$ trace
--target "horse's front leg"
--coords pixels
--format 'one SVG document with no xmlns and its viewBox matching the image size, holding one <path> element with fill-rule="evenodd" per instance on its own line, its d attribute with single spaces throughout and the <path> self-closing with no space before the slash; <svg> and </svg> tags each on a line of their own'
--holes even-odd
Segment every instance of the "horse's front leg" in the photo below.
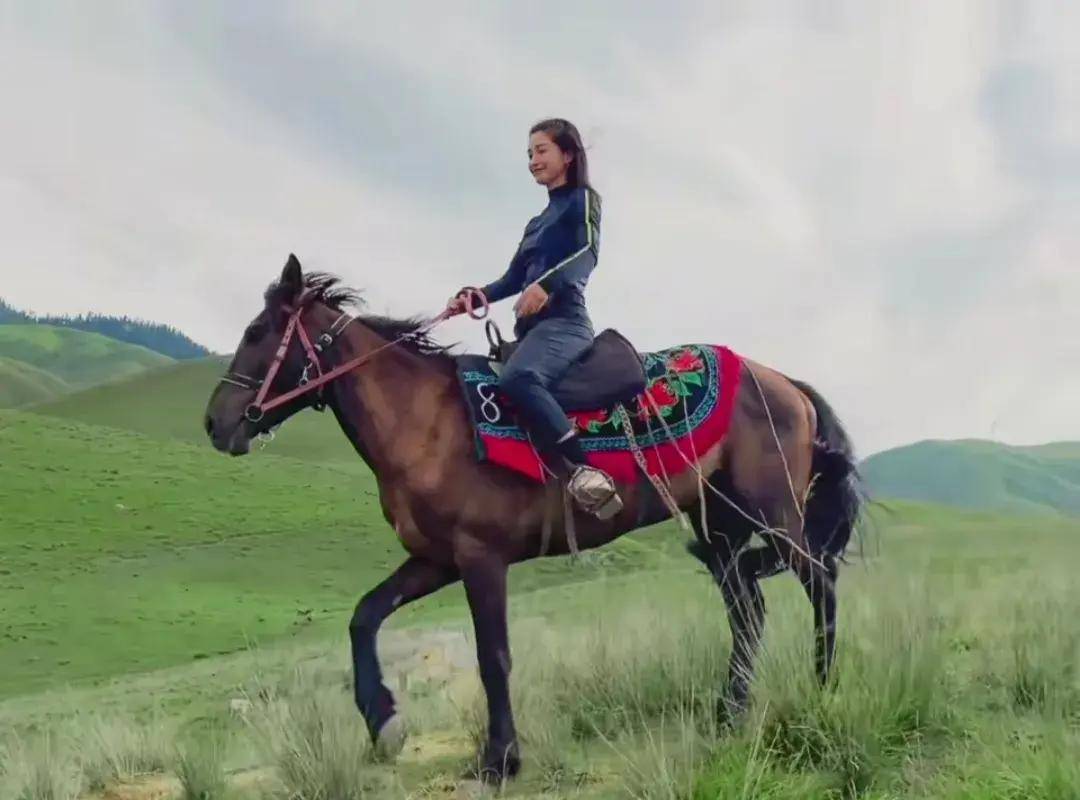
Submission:
<svg viewBox="0 0 1080 800">
<path fill-rule="evenodd" d="M 363 597 L 356 607 L 349 626 L 353 660 L 355 701 L 364 718 L 377 752 L 386 757 L 396 755 L 404 745 L 406 731 L 402 719 L 396 712 L 394 697 L 382 681 L 382 675 L 376 652 L 376 635 L 383 621 L 399 607 L 429 594 L 457 580 L 459 576 L 456 566 L 438 564 L 422 558 L 410 557 L 396 571 Z"/>
<path fill-rule="evenodd" d="M 486 745 L 480 755 L 479 777 L 486 782 L 500 783 L 520 770 L 520 756 L 510 699 L 509 678 L 511 668 L 507 616 L 507 582 L 508 564 L 502 557 L 486 550 L 485 546 L 477 542 L 475 548 L 469 547 L 470 552 L 458 561 L 474 623 L 479 669 L 488 704 L 488 733 Z"/>
</svg>

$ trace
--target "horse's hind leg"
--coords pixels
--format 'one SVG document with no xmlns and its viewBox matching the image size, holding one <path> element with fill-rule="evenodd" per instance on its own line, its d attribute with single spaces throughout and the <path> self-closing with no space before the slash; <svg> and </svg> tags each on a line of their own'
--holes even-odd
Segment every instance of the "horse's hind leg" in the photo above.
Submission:
<svg viewBox="0 0 1080 800">
<path fill-rule="evenodd" d="M 376 637 L 382 622 L 397 608 L 431 593 L 459 579 L 456 567 L 441 565 L 425 559 L 410 557 L 396 571 L 363 597 L 356 607 L 349 626 L 353 662 L 355 703 L 363 715 L 373 742 L 380 753 L 387 756 L 396 755 L 404 742 L 404 727 L 396 713 L 394 697 L 382 681 L 382 675 L 376 652 Z"/>
<path fill-rule="evenodd" d="M 824 686 L 829 680 L 835 655 L 836 615 L 836 597 L 835 584 L 837 576 L 836 560 L 830 556 L 813 556 L 806 552 L 797 550 L 789 544 L 779 544 L 785 559 L 793 568 L 813 608 L 815 629 L 815 668 L 819 682 Z"/>
<path fill-rule="evenodd" d="M 835 584 L 837 576 L 836 559 L 828 554 L 811 554 L 806 537 L 802 534 L 801 520 L 798 524 L 785 531 L 763 534 L 770 540 L 779 560 L 796 574 L 813 608 L 815 633 L 815 668 L 819 682 L 825 686 L 830 676 L 835 654 L 836 610 L 836 599 Z"/>
</svg>

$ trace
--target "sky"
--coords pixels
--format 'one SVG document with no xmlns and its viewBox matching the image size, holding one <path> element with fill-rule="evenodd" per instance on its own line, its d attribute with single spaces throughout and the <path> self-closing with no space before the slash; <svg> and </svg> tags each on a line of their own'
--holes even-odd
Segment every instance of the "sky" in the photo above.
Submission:
<svg viewBox="0 0 1080 800">
<path fill-rule="evenodd" d="M 925 438 L 992 438 L 1020 445 L 1080 436 L 1080 2 L 980 0 L 921 3 L 808 0 L 804 2 L 527 3 L 15 2 L 0 8 L 0 298 L 36 313 L 122 313 L 171 324 L 218 352 L 230 352 L 291 251 L 309 268 L 330 271 L 365 291 L 372 312 L 433 315 L 458 286 L 485 283 L 503 272 L 526 223 L 547 200 L 526 172 L 528 126 L 544 116 L 567 116 L 582 130 L 603 208 L 600 261 L 587 293 L 596 328 L 616 327 L 646 350 L 687 342 L 718 343 L 816 386 L 849 426 L 860 456 Z M 440 339 L 480 348 L 480 325 L 456 319 L 440 330 Z M 509 330 L 513 317 L 507 302 L 494 315 Z"/>
</svg>

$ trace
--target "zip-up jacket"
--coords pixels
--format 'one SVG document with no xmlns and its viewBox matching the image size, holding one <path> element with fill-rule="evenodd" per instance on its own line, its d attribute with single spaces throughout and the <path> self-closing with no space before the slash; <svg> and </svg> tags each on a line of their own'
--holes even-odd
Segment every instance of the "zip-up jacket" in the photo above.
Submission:
<svg viewBox="0 0 1080 800">
<path fill-rule="evenodd" d="M 550 191 L 548 206 L 527 224 L 523 237 L 504 275 L 482 288 L 490 302 L 496 302 L 523 291 L 529 284 L 538 283 L 551 297 L 543 309 L 535 315 L 519 319 L 514 329 L 519 337 L 542 319 L 563 318 L 590 323 L 584 300 L 584 289 L 598 259 L 601 208 L 599 195 L 589 187 L 562 186 Z"/>
</svg>

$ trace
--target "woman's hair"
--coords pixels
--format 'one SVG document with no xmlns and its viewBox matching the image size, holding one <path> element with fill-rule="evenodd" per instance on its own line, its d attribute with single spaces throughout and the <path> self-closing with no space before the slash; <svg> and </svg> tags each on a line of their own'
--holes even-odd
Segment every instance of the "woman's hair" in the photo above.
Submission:
<svg viewBox="0 0 1080 800">
<path fill-rule="evenodd" d="M 580 134 L 575 126 L 569 121 L 559 118 L 549 118 L 536 123 L 529 131 L 530 135 L 537 132 L 542 132 L 548 135 L 563 152 L 572 155 L 572 160 L 567 169 L 567 184 L 573 187 L 590 187 L 587 155 Z"/>
</svg>

